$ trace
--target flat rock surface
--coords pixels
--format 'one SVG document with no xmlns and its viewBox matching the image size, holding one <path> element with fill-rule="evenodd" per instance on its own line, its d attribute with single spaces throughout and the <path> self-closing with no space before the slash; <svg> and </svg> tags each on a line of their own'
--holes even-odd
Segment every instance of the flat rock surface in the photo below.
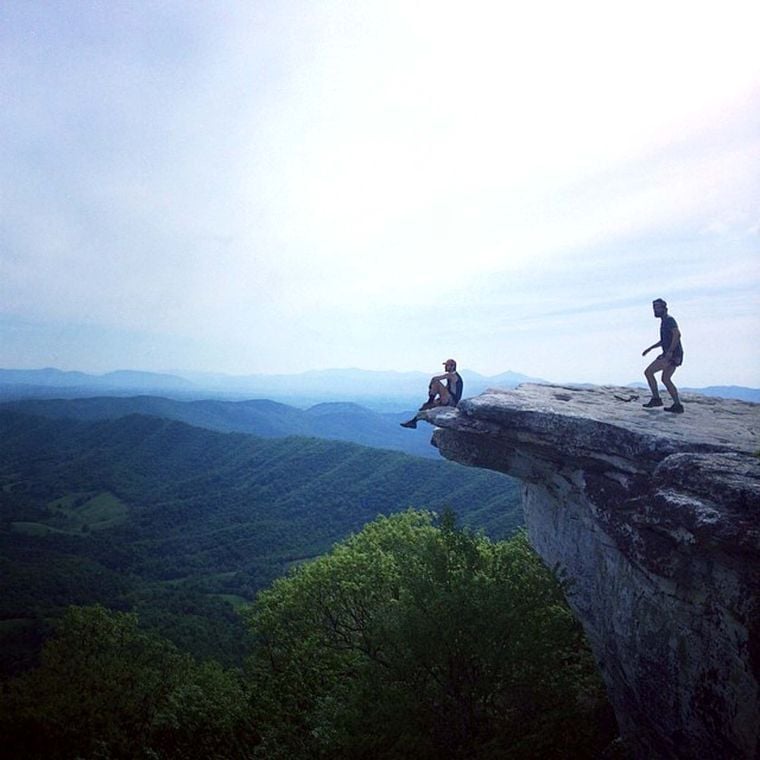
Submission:
<svg viewBox="0 0 760 760">
<path fill-rule="evenodd" d="M 500 427 L 547 429 L 549 421 L 553 420 L 567 434 L 583 420 L 587 431 L 590 423 L 597 423 L 599 427 L 616 427 L 645 438 L 669 441 L 668 451 L 730 451 L 753 453 L 760 451 L 760 404 L 684 393 L 682 400 L 685 410 L 683 414 L 667 413 L 662 408 L 646 409 L 641 405 L 649 399 L 648 391 L 623 387 L 601 386 L 595 387 L 524 384 L 513 390 L 492 389 L 476 397 L 463 400 L 457 409 L 435 409 L 422 416 L 433 424 L 443 427 L 457 427 L 456 418 L 464 429 L 470 420 L 495 423 Z"/>
</svg>

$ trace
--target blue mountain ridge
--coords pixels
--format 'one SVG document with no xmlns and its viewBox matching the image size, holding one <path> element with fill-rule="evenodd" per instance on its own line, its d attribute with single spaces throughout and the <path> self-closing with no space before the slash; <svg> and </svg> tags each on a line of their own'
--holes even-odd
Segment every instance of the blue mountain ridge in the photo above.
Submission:
<svg viewBox="0 0 760 760">
<path fill-rule="evenodd" d="M 407 411 L 416 407 L 424 400 L 429 374 L 421 372 L 401 372 L 381 370 L 341 369 L 313 370 L 301 373 L 272 375 L 260 374 L 234 376 L 224 374 L 188 372 L 162 373 L 120 370 L 100 375 L 46 368 L 36 370 L 0 369 L 0 399 L 70 397 L 100 395 L 159 395 L 185 399 L 222 398 L 232 400 L 266 398 L 304 408 L 311 407 L 323 402 L 351 402 L 380 411 Z M 490 388 L 513 388 L 524 382 L 549 382 L 513 371 L 487 376 L 466 369 L 461 371 L 465 386 L 465 396 L 474 396 Z M 760 389 L 731 385 L 683 389 L 688 392 L 760 402 Z"/>
<path fill-rule="evenodd" d="M 7 401 L 0 404 L 0 408 L 55 419 L 73 419 L 83 421 L 112 420 L 135 414 L 164 418 L 219 432 L 245 433 L 267 438 L 297 436 L 346 441 L 372 447 L 394 450 L 429 459 L 439 459 L 440 455 L 430 444 L 430 430 L 423 427 L 413 431 L 402 429 L 398 424 L 411 413 L 380 413 L 352 403 L 322 403 L 305 410 L 267 399 L 238 401 L 211 399 L 187 401 L 155 396 L 101 396 L 88 398 L 50 399 L 37 398 Z"/>
</svg>

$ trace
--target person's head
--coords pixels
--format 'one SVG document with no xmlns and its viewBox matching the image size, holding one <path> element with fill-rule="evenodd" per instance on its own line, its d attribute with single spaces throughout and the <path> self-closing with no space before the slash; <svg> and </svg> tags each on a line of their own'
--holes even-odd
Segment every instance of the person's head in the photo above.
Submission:
<svg viewBox="0 0 760 760">
<path fill-rule="evenodd" d="M 664 316 L 667 312 L 667 303 L 663 299 L 659 298 L 653 301 L 652 304 L 655 317 L 660 317 Z"/>
<path fill-rule="evenodd" d="M 443 364 L 446 372 L 452 372 L 456 371 L 457 365 L 456 361 L 452 359 L 447 359 Z"/>
</svg>

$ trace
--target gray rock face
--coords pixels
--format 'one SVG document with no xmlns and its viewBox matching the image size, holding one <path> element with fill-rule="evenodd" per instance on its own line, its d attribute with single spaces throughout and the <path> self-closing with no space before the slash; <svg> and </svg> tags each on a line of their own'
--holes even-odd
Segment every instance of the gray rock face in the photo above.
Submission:
<svg viewBox="0 0 760 760">
<path fill-rule="evenodd" d="M 436 429 L 432 441 L 447 459 L 496 470 L 523 479 L 525 519 L 531 543 L 550 566 L 558 565 L 572 581 L 569 601 L 582 622 L 605 679 L 623 734 L 639 758 L 760 758 L 760 457 L 760 404 L 685 395 L 683 415 L 645 409 L 630 388 L 574 388 L 526 384 L 513 391 L 490 391 L 462 402 L 457 409 L 435 409 L 423 415 Z"/>
</svg>

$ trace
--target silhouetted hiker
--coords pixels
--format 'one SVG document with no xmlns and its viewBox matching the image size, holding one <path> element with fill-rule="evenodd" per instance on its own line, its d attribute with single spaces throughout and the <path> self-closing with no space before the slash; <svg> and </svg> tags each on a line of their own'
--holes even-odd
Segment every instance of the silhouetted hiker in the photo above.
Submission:
<svg viewBox="0 0 760 760">
<path fill-rule="evenodd" d="M 428 399 L 418 410 L 422 411 L 441 406 L 447 406 L 456 407 L 462 395 L 463 387 L 463 380 L 456 370 L 457 366 L 456 361 L 448 358 L 443 364 L 446 370 L 444 374 L 432 377 L 429 384 Z M 401 423 L 401 427 L 416 428 L 418 414 L 411 419 Z"/>
<path fill-rule="evenodd" d="M 671 377 L 683 360 L 683 351 L 681 341 L 681 334 L 675 319 L 668 315 L 667 303 L 662 299 L 657 298 L 653 303 L 654 316 L 661 320 L 659 341 L 643 351 L 642 356 L 646 356 L 648 352 L 657 347 L 661 347 L 663 351 L 646 369 L 644 373 L 650 388 L 652 396 L 648 403 L 642 404 L 646 408 L 650 408 L 664 406 L 660 397 L 655 373 L 662 371 L 661 379 L 671 396 L 673 403 L 670 407 L 666 407 L 664 411 L 679 413 L 683 413 L 684 409 L 680 402 L 677 389 L 671 381 Z"/>
</svg>

